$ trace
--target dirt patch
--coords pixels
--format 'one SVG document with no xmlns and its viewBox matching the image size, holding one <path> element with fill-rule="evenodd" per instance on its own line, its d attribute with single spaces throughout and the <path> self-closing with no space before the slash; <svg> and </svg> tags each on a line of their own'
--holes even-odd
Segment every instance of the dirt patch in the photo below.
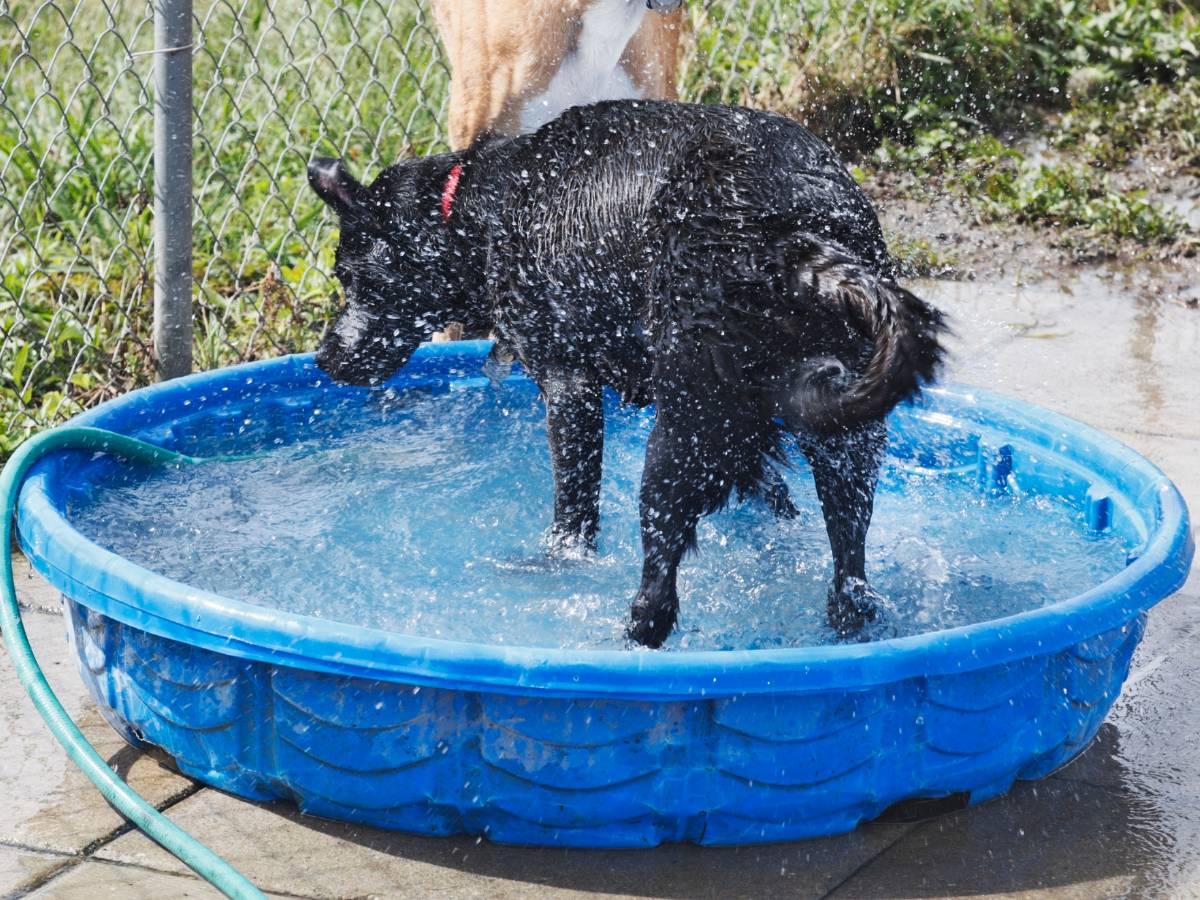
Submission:
<svg viewBox="0 0 1200 900">
<path fill-rule="evenodd" d="M 1141 288 L 1193 307 L 1200 306 L 1200 256 L 1195 247 L 1174 247 L 1167 251 L 1127 241 L 1115 246 L 1098 241 L 1078 229 L 1055 229 L 1012 222 L 987 222 L 964 196 L 919 184 L 912 174 L 884 170 L 870 173 L 863 187 L 876 206 L 894 256 L 901 260 L 909 277 L 920 275 L 959 280 L 993 280 L 1013 278 L 1028 282 L 1073 276 L 1092 269 L 1136 273 Z M 1187 175 L 1162 180 L 1159 196 L 1176 204 L 1181 213 L 1200 217 L 1200 179 Z"/>
</svg>

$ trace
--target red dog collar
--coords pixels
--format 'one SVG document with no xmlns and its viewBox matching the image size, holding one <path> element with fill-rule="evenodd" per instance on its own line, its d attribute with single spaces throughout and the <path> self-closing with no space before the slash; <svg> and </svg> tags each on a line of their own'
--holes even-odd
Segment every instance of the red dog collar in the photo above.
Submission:
<svg viewBox="0 0 1200 900">
<path fill-rule="evenodd" d="M 450 171 L 441 195 L 441 210 L 444 222 L 448 224 L 450 218 L 453 201 L 458 187 L 463 168 L 462 164 L 455 164 Z"/>
</svg>

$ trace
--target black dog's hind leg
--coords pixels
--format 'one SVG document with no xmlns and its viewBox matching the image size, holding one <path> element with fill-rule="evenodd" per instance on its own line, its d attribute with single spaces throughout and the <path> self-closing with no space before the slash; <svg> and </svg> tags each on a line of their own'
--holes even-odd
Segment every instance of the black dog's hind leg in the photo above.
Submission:
<svg viewBox="0 0 1200 900">
<path fill-rule="evenodd" d="M 673 629 L 678 615 L 676 573 L 684 553 L 694 543 L 696 525 L 707 507 L 704 486 L 712 480 L 695 446 L 689 446 L 683 429 L 669 425 L 660 413 L 648 440 L 640 497 L 640 521 L 643 550 L 643 568 L 640 586 L 631 608 L 631 622 L 627 632 L 629 639 L 651 648 L 659 648 Z"/>
<path fill-rule="evenodd" d="M 722 428 L 708 428 L 689 416 L 681 416 L 660 408 L 648 441 L 640 498 L 641 534 L 644 554 L 641 584 L 631 609 L 632 620 L 627 632 L 631 640 L 655 649 L 665 641 L 675 625 L 679 607 L 675 575 L 684 553 L 694 545 L 698 520 L 723 505 L 735 486 L 729 474 L 743 448 L 728 441 Z"/>
<path fill-rule="evenodd" d="M 547 426 L 554 482 L 554 520 L 551 532 L 552 543 L 557 547 L 578 543 L 594 550 L 599 522 L 599 498 L 602 466 L 604 421 L 601 385 L 593 377 L 579 373 L 559 373 L 540 379 L 547 409 Z"/>
<path fill-rule="evenodd" d="M 872 515 L 878 471 L 886 442 L 886 427 L 883 422 L 872 423 L 841 435 L 822 438 L 804 437 L 801 443 L 810 461 L 831 547 L 834 564 L 834 579 L 828 595 L 827 612 L 829 624 L 841 637 L 853 634 L 875 618 L 878 595 L 867 583 L 865 575 L 865 542 Z"/>
</svg>

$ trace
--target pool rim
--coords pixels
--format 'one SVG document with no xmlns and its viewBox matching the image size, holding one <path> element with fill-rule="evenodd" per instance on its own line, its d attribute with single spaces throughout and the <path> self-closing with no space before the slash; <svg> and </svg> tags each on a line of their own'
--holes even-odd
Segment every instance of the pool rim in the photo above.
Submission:
<svg viewBox="0 0 1200 900">
<path fill-rule="evenodd" d="M 1067 432 L 1101 454 L 1091 464 L 1107 463 L 1141 484 L 1138 496 L 1159 504 L 1157 519 L 1135 562 L 1087 591 L 1043 607 L 971 625 L 875 642 L 789 648 L 690 651 L 580 650 L 483 644 L 394 633 L 307 616 L 294 615 L 198 589 L 147 570 L 95 544 L 71 527 L 49 498 L 46 480 L 51 458 L 33 470 L 23 489 L 17 518 L 21 547 L 35 568 L 59 591 L 101 614 L 155 634 L 225 654 L 284 666 L 422 686 L 526 694 L 660 700 L 865 688 L 909 678 L 955 674 L 1058 651 L 1128 623 L 1140 613 L 1180 588 L 1188 577 L 1194 547 L 1186 506 L 1178 490 L 1156 466 L 1117 440 L 1068 417 L 977 388 L 947 384 L 932 390 L 937 396 L 975 401 L 1028 422 L 1028 434 L 1047 428 Z M 71 424 L 102 425 L 106 416 L 149 403 L 188 397 L 206 388 L 227 391 L 235 384 L 308 382 L 313 388 L 328 382 L 306 353 L 200 373 L 127 393 L 72 419 Z M 489 341 L 423 345 L 398 380 L 418 381 L 422 364 L 484 358 Z"/>
</svg>

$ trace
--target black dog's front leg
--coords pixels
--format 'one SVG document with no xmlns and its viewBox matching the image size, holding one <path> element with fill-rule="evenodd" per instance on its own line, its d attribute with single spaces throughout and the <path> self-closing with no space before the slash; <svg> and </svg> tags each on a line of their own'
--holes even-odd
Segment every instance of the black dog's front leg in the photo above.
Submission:
<svg viewBox="0 0 1200 900">
<path fill-rule="evenodd" d="M 804 439 L 804 450 L 810 461 L 831 547 L 834 564 L 834 579 L 828 595 L 827 613 L 830 626 L 842 636 L 853 634 L 875 618 L 878 595 L 867 583 L 865 575 L 865 542 L 873 511 L 873 503 L 879 467 L 886 442 L 886 426 L 881 421 L 834 437 Z"/>
<path fill-rule="evenodd" d="M 590 549 L 594 548 L 599 524 L 599 498 L 602 466 L 604 421 L 601 386 L 593 377 L 577 373 L 561 373 L 542 378 L 541 385 L 547 408 L 547 427 L 552 461 L 555 495 L 552 540 L 558 546 L 580 543 Z"/>
</svg>

